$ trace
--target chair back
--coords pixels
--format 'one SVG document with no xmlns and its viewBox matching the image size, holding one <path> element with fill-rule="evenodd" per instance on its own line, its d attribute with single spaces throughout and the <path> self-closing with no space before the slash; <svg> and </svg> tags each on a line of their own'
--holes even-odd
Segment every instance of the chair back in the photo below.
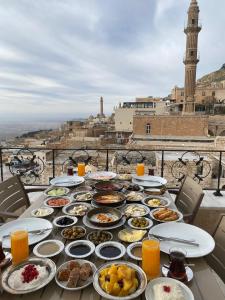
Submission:
<svg viewBox="0 0 225 300">
<path fill-rule="evenodd" d="M 19 209 L 23 207 L 29 207 L 30 204 L 29 199 L 22 183 L 20 180 L 19 176 L 14 176 L 10 178 L 1 183 L 0 184 L 0 212 L 8 212 L 12 213 Z"/>
<path fill-rule="evenodd" d="M 213 235 L 215 240 L 215 248 L 214 250 L 206 259 L 208 263 L 225 283 L 225 214 L 221 215 L 221 216 L 215 231 Z"/>
<path fill-rule="evenodd" d="M 204 196 L 204 193 L 201 186 L 189 176 L 186 176 L 175 200 L 175 203 L 178 209 L 179 210 L 183 213 L 184 217 L 184 221 L 188 223 L 193 223 Z"/>
</svg>

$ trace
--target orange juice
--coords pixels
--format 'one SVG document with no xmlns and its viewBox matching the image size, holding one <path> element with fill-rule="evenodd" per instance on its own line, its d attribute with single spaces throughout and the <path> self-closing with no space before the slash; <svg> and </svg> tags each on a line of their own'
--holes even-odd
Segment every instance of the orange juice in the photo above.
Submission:
<svg viewBox="0 0 225 300">
<path fill-rule="evenodd" d="M 156 238 L 155 240 L 151 239 L 153 240 L 144 240 L 142 243 L 142 268 L 146 274 L 148 280 L 150 280 L 160 276 L 160 249 L 159 242 Z"/>
<path fill-rule="evenodd" d="M 145 168 L 144 163 L 138 163 L 136 167 L 136 172 L 137 176 L 143 176 L 145 173 Z"/>
<path fill-rule="evenodd" d="M 12 260 L 14 265 L 18 264 L 24 260 L 26 260 L 27 259 L 29 255 L 28 236 L 28 232 L 24 230 L 20 230 L 12 233 L 11 234 L 11 246 Z"/>
<path fill-rule="evenodd" d="M 85 174 L 85 163 L 78 163 L 78 176 L 84 176 Z"/>
</svg>

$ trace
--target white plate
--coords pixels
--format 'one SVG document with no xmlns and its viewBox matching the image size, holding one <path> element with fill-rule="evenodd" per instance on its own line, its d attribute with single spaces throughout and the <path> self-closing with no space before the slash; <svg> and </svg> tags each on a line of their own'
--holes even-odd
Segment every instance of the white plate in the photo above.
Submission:
<svg viewBox="0 0 225 300">
<path fill-rule="evenodd" d="M 199 243 L 199 246 L 194 246 L 186 244 L 179 243 L 172 241 L 165 240 L 160 242 L 160 250 L 168 254 L 171 247 L 178 247 L 183 249 L 187 252 L 187 257 L 202 257 L 212 252 L 215 246 L 215 242 L 211 235 L 205 231 L 196 226 L 184 223 L 170 222 L 172 223 L 166 223 L 160 224 L 155 226 L 150 229 L 149 234 L 154 234 L 163 236 L 168 237 L 174 237 L 183 239 L 192 240 L 192 239 L 198 243 Z"/>
<path fill-rule="evenodd" d="M 62 288 L 66 290 L 73 291 L 77 291 L 85 288 L 89 286 L 93 281 L 93 275 L 96 271 L 97 269 L 95 265 L 91 262 L 87 260 L 77 259 L 76 258 L 76 262 L 80 263 L 80 265 L 85 264 L 83 263 L 88 263 L 92 267 L 92 271 L 93 273 L 87 280 L 84 285 L 78 287 L 72 288 L 70 288 L 66 286 L 67 282 L 63 282 L 58 280 L 57 277 L 58 272 L 62 269 L 66 268 L 69 262 L 71 261 L 68 261 L 64 263 L 58 268 L 56 272 L 55 279 L 56 283 Z"/>
<path fill-rule="evenodd" d="M 135 174 L 133 174 L 132 177 L 132 182 L 141 186 L 146 187 L 152 187 L 157 188 L 155 187 L 160 187 L 167 184 L 167 180 L 164 178 L 157 176 L 150 176 L 146 175 L 142 176 L 138 176 Z"/>
<path fill-rule="evenodd" d="M 157 219 L 153 216 L 153 213 L 161 209 L 164 209 L 162 208 L 157 208 L 150 211 L 150 217 L 156 221 L 162 223 L 167 223 L 178 222 L 182 220 L 183 218 L 183 214 L 179 211 L 178 210 L 169 208 L 171 211 L 175 211 L 178 215 L 178 219 L 173 221 L 165 221 Z"/>
<path fill-rule="evenodd" d="M 134 229 L 138 229 L 145 230 L 151 228 L 153 225 L 153 221 L 149 219 L 144 217 L 140 217 L 140 218 L 144 218 L 145 219 L 149 222 L 148 226 L 144 227 L 137 227 L 133 225 L 131 224 L 133 223 L 131 223 L 134 218 L 130 218 L 128 221 L 128 225 L 132 228 Z"/>
<path fill-rule="evenodd" d="M 44 218 L 50 216 L 52 213 L 53 215 L 54 209 L 55 208 L 49 207 L 44 206 L 39 208 L 38 208 L 31 211 L 31 215 L 34 217 L 39 218 Z M 39 216 L 35 214 L 38 210 L 39 209 L 44 209 L 48 210 L 48 214 L 47 214 L 43 216 Z"/>
<path fill-rule="evenodd" d="M 72 176 L 61 176 L 53 178 L 50 182 L 50 184 L 55 186 L 62 187 L 70 187 L 79 185 L 83 183 L 84 182 L 84 178 L 79 176 L 74 175 Z"/>
<path fill-rule="evenodd" d="M 142 257 L 135 256 L 132 252 L 133 248 L 136 248 L 137 246 L 142 247 L 142 242 L 133 242 L 135 243 L 131 243 L 127 248 L 127 253 L 129 257 L 133 259 L 138 261 L 142 261 Z"/>
<path fill-rule="evenodd" d="M 91 204 L 84 202 L 74 202 L 76 203 L 71 203 L 63 207 L 62 212 L 67 215 L 79 217 L 82 217 L 83 215 L 74 214 L 68 213 L 70 212 L 68 211 L 73 209 L 73 207 L 82 205 L 83 207 L 83 205 L 87 207 L 88 209 L 86 213 L 85 214 L 92 208 Z"/>
<path fill-rule="evenodd" d="M 30 231 L 44 229 L 50 228 L 50 230 L 46 231 L 41 234 L 29 234 L 29 238 L 28 239 L 29 245 L 32 245 L 37 243 L 41 241 L 47 237 L 52 231 L 52 227 L 53 229 L 52 223 L 45 219 L 41 218 L 21 218 L 16 220 L 9 222 L 5 224 L 0 227 L 0 241 L 2 238 L 2 236 L 7 235 L 14 231 L 21 230 L 25 230 Z M 2 243 L 4 248 L 11 248 L 10 236 L 9 238 L 4 238 Z"/>
<path fill-rule="evenodd" d="M 113 226 L 105 227 L 104 228 L 104 229 L 103 228 L 103 227 L 99 227 L 92 224 L 87 218 L 87 216 L 84 216 L 83 218 L 83 222 L 84 226 L 86 226 L 87 227 L 95 230 L 112 230 L 120 227 L 124 225 L 126 221 L 126 218 L 124 217 L 119 221 L 121 222 L 119 222 Z"/>
<path fill-rule="evenodd" d="M 194 297 L 191 290 L 184 284 L 183 283 L 173 279 L 164 277 L 160 277 L 150 281 L 146 288 L 145 293 L 146 300 L 159 300 L 154 297 L 154 293 L 153 288 L 155 285 L 160 283 L 163 284 L 167 285 L 176 283 L 181 289 L 184 295 L 184 299 L 187 300 L 194 300 Z"/>
<path fill-rule="evenodd" d="M 141 214 L 137 215 L 136 216 L 133 212 L 133 214 L 128 216 L 129 217 L 143 217 L 149 214 L 150 213 L 150 209 L 146 206 L 141 204 L 134 203 L 136 204 L 130 204 L 126 205 L 124 209 L 123 210 L 125 214 L 126 209 L 131 206 L 135 206 L 136 208 L 136 206 L 144 209 L 146 211 Z"/>
<path fill-rule="evenodd" d="M 43 258 L 52 257 L 56 256 L 57 255 L 62 252 L 64 248 L 64 244 L 59 240 L 55 240 L 51 239 L 52 240 L 46 240 L 39 243 L 33 248 L 33 252 L 35 256 Z M 38 248 L 42 245 L 48 243 L 52 243 L 52 242 L 56 243 L 59 247 L 59 250 L 49 255 L 45 255 L 41 254 L 38 252 Z"/>
<path fill-rule="evenodd" d="M 95 250 L 95 246 L 91 241 L 83 240 L 76 240 L 78 241 L 74 241 L 68 244 L 65 248 L 65 252 L 69 257 L 78 258 L 85 258 L 91 255 Z M 85 245 L 89 247 L 90 249 L 88 253 L 81 255 L 75 255 L 70 252 L 70 248 L 74 246 L 76 246 L 77 245 Z"/>
<path fill-rule="evenodd" d="M 78 222 L 78 218 L 76 217 L 71 216 L 67 215 L 62 215 L 58 217 L 53 220 L 53 223 L 56 227 L 63 228 L 69 227 L 74 225 Z M 72 222 L 74 223 L 72 223 L 68 225 L 60 225 L 56 222 L 59 220 L 65 217 L 68 218 L 74 221 Z"/>
<path fill-rule="evenodd" d="M 116 177 L 117 175 L 117 174 L 113 172 L 103 171 L 98 171 L 100 172 L 90 173 L 88 174 L 88 178 L 94 180 L 101 180 L 105 181 L 110 180 Z"/>
<path fill-rule="evenodd" d="M 149 196 L 145 197 L 141 202 L 143 202 L 141 203 L 151 208 L 161 208 L 168 207 L 170 205 L 171 201 L 171 200 L 165 197 L 157 196 Z M 155 206 L 150 205 L 147 203 L 150 199 L 151 200 L 153 199 L 160 199 L 158 200 L 162 201 L 163 205 Z"/>
<path fill-rule="evenodd" d="M 187 282 L 190 282 L 193 278 L 193 272 L 191 268 L 189 267 L 185 267 L 187 278 Z M 163 266 L 162 268 L 162 272 L 163 276 L 167 277 L 167 275 L 169 271 L 169 269 Z"/>
<path fill-rule="evenodd" d="M 125 255 L 126 251 L 126 248 L 121 243 L 112 241 L 108 241 L 103 243 L 102 243 L 98 245 L 95 249 L 95 252 L 96 256 L 102 259 L 107 261 L 116 260 L 121 258 Z M 121 253 L 117 256 L 113 257 L 109 257 L 103 256 L 100 252 L 102 248 L 106 247 L 109 246 L 113 246 L 119 249 Z"/>
<path fill-rule="evenodd" d="M 71 199 L 69 197 L 65 196 L 54 196 L 53 198 L 53 196 L 48 198 L 44 201 L 44 205 L 48 207 L 56 208 L 60 208 L 68 205 L 71 203 Z M 68 203 L 67 204 L 55 206 L 48 204 L 48 201 L 56 199 L 59 199 L 57 198 L 63 199 L 61 198 L 68 200 Z"/>
</svg>

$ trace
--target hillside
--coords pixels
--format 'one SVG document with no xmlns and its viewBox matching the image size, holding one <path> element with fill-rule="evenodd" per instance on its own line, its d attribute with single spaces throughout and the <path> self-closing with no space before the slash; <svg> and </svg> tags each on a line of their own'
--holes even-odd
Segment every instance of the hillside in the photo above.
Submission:
<svg viewBox="0 0 225 300">
<path fill-rule="evenodd" d="M 197 81 L 197 85 L 202 85 L 202 84 L 206 85 L 210 85 L 213 82 L 217 82 L 217 83 L 225 80 L 225 64 L 223 64 L 221 68 L 218 70 L 208 74 L 204 76 Z"/>
</svg>

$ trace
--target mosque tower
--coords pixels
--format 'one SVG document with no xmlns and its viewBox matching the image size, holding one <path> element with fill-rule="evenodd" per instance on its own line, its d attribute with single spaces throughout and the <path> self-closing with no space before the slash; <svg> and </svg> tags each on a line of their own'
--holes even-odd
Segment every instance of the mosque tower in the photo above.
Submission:
<svg viewBox="0 0 225 300">
<path fill-rule="evenodd" d="M 185 81 L 184 94 L 185 98 L 184 102 L 183 111 L 184 114 L 191 114 L 195 113 L 195 97 L 196 79 L 196 75 L 197 65 L 199 61 L 198 54 L 198 35 L 201 30 L 201 26 L 199 26 L 199 12 L 200 12 L 197 0 L 191 0 L 190 6 L 188 12 L 188 21 L 187 26 L 184 30 L 187 37 L 186 40 L 186 52 L 184 60 L 185 68 Z"/>
<path fill-rule="evenodd" d="M 103 97 L 101 97 L 100 100 L 100 116 L 103 117 L 104 116 L 103 107 Z"/>
</svg>

